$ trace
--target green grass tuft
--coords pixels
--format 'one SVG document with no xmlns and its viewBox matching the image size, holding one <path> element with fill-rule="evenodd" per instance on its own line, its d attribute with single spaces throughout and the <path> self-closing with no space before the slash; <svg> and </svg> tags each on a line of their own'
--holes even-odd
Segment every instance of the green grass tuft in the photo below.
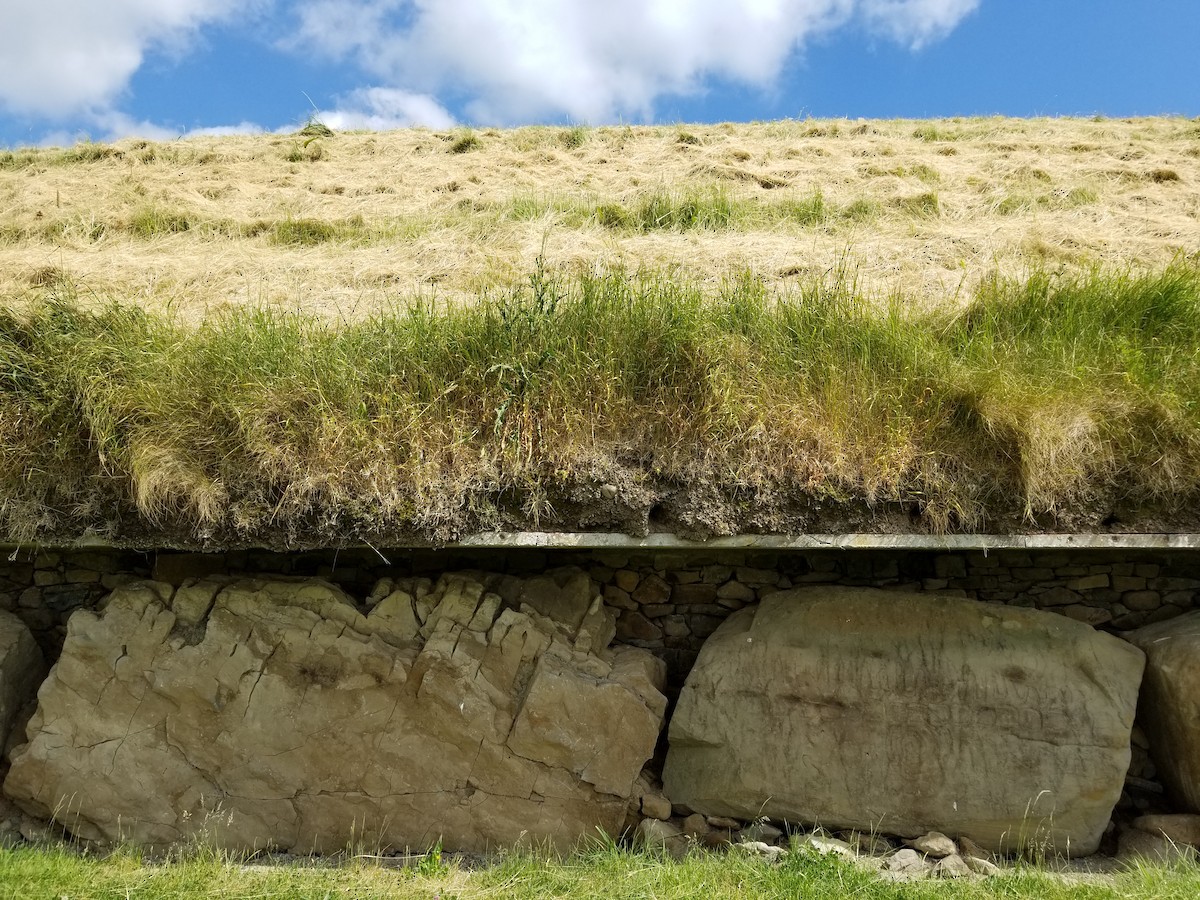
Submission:
<svg viewBox="0 0 1200 900">
<path fill-rule="evenodd" d="M 894 208 L 908 215 L 919 218 L 934 218 L 940 215 L 941 209 L 937 192 L 925 192 L 917 195 L 896 198 L 891 202 Z"/>
<path fill-rule="evenodd" d="M 360 216 L 344 220 L 330 221 L 308 218 L 287 219 L 276 221 L 256 221 L 242 227 L 242 232 L 249 237 L 265 234 L 270 243 L 281 246 L 306 247 L 330 242 L 364 240 L 389 237 L 405 230 L 399 227 L 387 230 L 387 234 L 377 233 L 366 227 Z"/>
<path fill-rule="evenodd" d="M 588 134 L 587 129 L 581 126 L 574 126 L 560 132 L 559 137 L 560 142 L 565 149 L 572 150 L 580 148 L 586 143 Z"/>
<path fill-rule="evenodd" d="M 483 145 L 480 138 L 469 130 L 454 138 L 451 142 L 448 149 L 451 154 L 463 154 L 479 148 Z"/>
<path fill-rule="evenodd" d="M 1022 280 L 987 279 L 959 312 L 863 297 L 844 271 L 776 293 L 747 272 L 712 290 L 665 273 L 612 270 L 568 276 L 538 268 L 523 287 L 450 307 L 418 298 L 364 320 L 340 324 L 277 310 L 240 308 L 190 327 L 124 304 L 85 310 L 58 280 L 32 311 L 0 317 L 0 477 L 8 533 L 30 539 L 60 529 L 104 528 L 116 509 L 163 527 L 244 534 L 283 529 L 334 529 L 339 536 L 399 528 L 444 534 L 488 525 L 502 496 L 557 495 L 591 479 L 600 459 L 666 482 L 715 484 L 836 503 L 906 503 L 933 529 L 979 529 L 1007 515 L 1052 524 L 1057 516 L 1100 518 L 1114 503 L 1185 509 L 1200 492 L 1200 267 L 1183 260 L 1155 274 L 1095 272 L 1079 279 L 1038 272 Z M 304 245 L 333 239 L 341 226 L 297 220 L 272 225 L 272 238 Z"/>
<path fill-rule="evenodd" d="M 191 218 L 185 213 L 167 210 L 157 207 L 145 207 L 135 212 L 128 223 L 128 230 L 137 237 L 148 238 L 162 235 L 183 233 L 189 231 L 193 225 Z"/>
<path fill-rule="evenodd" d="M 921 125 L 913 131 L 913 137 L 926 142 L 943 142 L 959 140 L 961 136 L 957 130 L 947 128 L 941 125 L 932 122 Z"/>
</svg>

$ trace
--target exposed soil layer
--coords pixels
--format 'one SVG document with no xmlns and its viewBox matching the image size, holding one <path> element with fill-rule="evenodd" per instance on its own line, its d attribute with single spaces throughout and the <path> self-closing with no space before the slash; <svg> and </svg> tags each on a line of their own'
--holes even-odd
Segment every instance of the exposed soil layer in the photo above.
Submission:
<svg viewBox="0 0 1200 900">
<path fill-rule="evenodd" d="M 44 546 L 64 546 L 97 541 L 116 547 L 203 550 L 255 548 L 289 551 L 353 545 L 388 547 L 446 545 L 481 532 L 621 533 L 637 537 L 663 532 L 696 541 L 732 535 L 875 534 L 907 535 L 954 533 L 1006 534 L 1073 533 L 1085 534 L 1200 533 L 1200 497 L 1176 497 L 1166 501 L 1139 503 L 1111 491 L 1097 492 L 1092 505 L 1028 517 L 1015 490 L 1011 505 L 994 507 L 983 528 L 939 528 L 929 521 L 918 502 L 819 499 L 801 485 L 768 485 L 752 492 L 737 485 L 704 483 L 687 485 L 645 476 L 633 487 L 620 488 L 610 482 L 577 483 L 559 493 L 538 496 L 538 508 L 547 512 L 530 515 L 531 498 L 512 492 L 479 491 L 455 498 L 457 504 L 432 527 L 419 521 L 392 522 L 383 528 L 352 516 L 345 507 L 312 510 L 308 516 L 290 518 L 287 528 L 196 525 L 185 518 L 147 520 L 125 496 L 87 504 L 110 512 L 104 518 L 50 520 L 33 541 Z M 250 518 L 234 507 L 227 521 Z"/>
</svg>

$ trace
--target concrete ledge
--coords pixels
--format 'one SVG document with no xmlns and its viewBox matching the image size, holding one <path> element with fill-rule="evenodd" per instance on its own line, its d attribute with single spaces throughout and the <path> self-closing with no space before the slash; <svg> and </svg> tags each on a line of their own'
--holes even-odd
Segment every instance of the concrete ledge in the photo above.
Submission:
<svg viewBox="0 0 1200 900">
<path fill-rule="evenodd" d="M 713 550 L 816 550 L 821 549 L 904 550 L 1079 549 L 1200 549 L 1200 534 L 1040 534 L 1018 535 L 962 534 L 939 535 L 917 534 L 873 534 L 741 535 L 698 540 L 682 538 L 672 534 L 656 534 L 640 537 L 617 533 L 492 532 L 474 535 L 450 546 L 485 548 Z"/>
<path fill-rule="evenodd" d="M 482 532 L 448 544 L 416 543 L 401 545 L 380 545 L 380 549 L 429 548 L 627 550 L 674 550 L 683 551 L 756 550 L 783 551 L 842 550 L 979 551 L 1014 549 L 1027 550 L 1101 550 L 1124 549 L 1159 550 L 1200 550 L 1200 533 L 1118 533 L 1100 534 L 1078 533 L 1048 534 L 890 534 L 868 533 L 783 535 L 739 535 L 697 540 L 666 533 L 638 536 L 608 532 Z M 131 546 L 87 536 L 73 543 L 36 545 L 38 550 L 132 550 Z M 10 554 L 19 549 L 31 549 L 34 545 L 0 544 L 0 550 Z M 350 543 L 340 548 L 376 549 L 373 545 Z M 164 545 L 156 549 L 185 549 Z M 221 552 L 221 548 L 212 548 L 206 552 Z M 155 549 L 147 545 L 136 549 Z"/>
</svg>

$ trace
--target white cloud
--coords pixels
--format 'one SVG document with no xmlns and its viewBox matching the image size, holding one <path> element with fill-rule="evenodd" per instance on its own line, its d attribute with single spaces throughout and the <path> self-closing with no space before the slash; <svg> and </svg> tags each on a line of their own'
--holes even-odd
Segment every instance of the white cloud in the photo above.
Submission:
<svg viewBox="0 0 1200 900">
<path fill-rule="evenodd" d="M 244 121 L 233 125 L 209 126 L 193 129 L 184 133 L 181 137 L 195 137 L 206 136 L 217 137 L 235 135 L 258 134 L 268 131 L 264 127 L 256 123 Z"/>
<path fill-rule="evenodd" d="M 147 120 L 141 120 L 118 111 L 104 110 L 88 117 L 90 127 L 76 131 L 57 129 L 44 134 L 37 143 L 41 146 L 72 146 L 82 141 L 112 142 L 127 138 L 142 138 L 154 141 L 170 141 L 182 138 L 262 133 L 266 131 L 262 126 L 251 122 L 241 122 L 237 124 L 203 127 L 184 131 Z M 289 127 L 284 131 L 293 131 L 295 127 Z"/>
<path fill-rule="evenodd" d="M 17 113 L 52 118 L 75 114 L 102 113 L 112 107 L 151 47 L 181 54 L 201 26 L 247 12 L 263 4 L 261 0 L 55 0 L 0 0 L 0 33 L 5 43 L 0 58 L 0 106 Z"/>
<path fill-rule="evenodd" d="M 864 0 L 863 12 L 869 25 L 900 43 L 909 45 L 917 49 L 932 41 L 943 38 L 953 30 L 961 20 L 978 7 L 980 0 Z"/>
<path fill-rule="evenodd" d="M 713 75 L 767 88 L 775 82 L 790 57 L 812 37 L 855 22 L 915 49 L 950 32 L 981 0 L 609 0 L 603 4 L 592 0 L 302 0 L 292 46 L 338 59 L 351 58 L 380 80 L 421 92 L 465 97 L 467 114 L 482 122 L 510 123 L 565 116 L 578 121 L 610 121 L 626 117 L 650 118 L 659 96 L 695 92 Z"/>
<path fill-rule="evenodd" d="M 180 136 L 179 130 L 144 120 L 140 120 L 119 111 L 102 111 L 90 117 L 98 129 L 93 139 L 107 142 L 129 137 L 138 137 L 156 141 L 172 140 Z"/>
<path fill-rule="evenodd" d="M 425 126 L 436 129 L 449 128 L 455 124 L 455 118 L 431 96 L 390 88 L 373 87 L 356 90 L 341 99 L 336 109 L 319 111 L 318 119 L 334 130 L 390 130 L 415 126 Z"/>
</svg>

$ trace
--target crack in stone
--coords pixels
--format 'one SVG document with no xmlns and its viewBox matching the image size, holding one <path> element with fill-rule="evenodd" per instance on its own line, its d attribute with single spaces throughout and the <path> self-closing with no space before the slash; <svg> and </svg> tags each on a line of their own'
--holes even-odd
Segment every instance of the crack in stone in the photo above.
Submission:
<svg viewBox="0 0 1200 900">
<path fill-rule="evenodd" d="M 527 619 L 507 641 L 496 622 L 505 605 L 476 631 L 447 617 L 429 652 L 430 638 L 386 652 L 351 624 L 281 600 L 258 617 L 237 613 L 254 595 L 229 584 L 209 609 L 209 627 L 204 645 L 182 645 L 145 618 L 138 624 L 114 618 L 91 635 L 103 660 L 84 659 L 85 666 L 101 662 L 95 675 L 84 669 L 77 681 L 101 684 L 101 701 L 91 701 L 73 687 L 59 695 L 77 715 L 89 715 L 72 697 L 85 702 L 109 735 L 86 746 L 65 747 L 80 756 L 59 765 L 79 767 L 75 780 L 91 778 L 131 781 L 134 794 L 121 795 L 126 821 L 138 813 L 137 792 L 158 791 L 147 811 L 177 821 L 146 825 L 148 842 L 179 831 L 182 837 L 201 826 L 180 816 L 203 796 L 244 818 L 231 834 L 259 846 L 271 834 L 284 845 L 328 845 L 351 815 L 409 818 L 399 822 L 408 840 L 425 823 L 461 833 L 463 842 L 482 841 L 491 828 L 470 824 L 479 808 L 505 810 L 518 828 L 523 815 L 540 834 L 551 817 L 574 835 L 592 814 L 608 816 L 607 798 L 566 768 L 535 758 L 542 750 L 530 744 L 527 757 L 506 746 L 535 682 L 542 656 L 553 649 L 543 621 Z M 71 738 L 51 735 L 45 720 L 65 713 L 48 706 L 40 726 L 44 748 Z M 586 665 L 583 654 L 548 662 L 554 671 Z M 112 833 L 114 823 L 92 808 L 96 833 Z M 225 709 L 204 703 L 216 684 Z M 259 699 L 257 689 L 267 673 L 276 678 Z M 132 654 L 132 664 L 118 678 L 114 668 Z M 466 718 L 453 714 L 462 701 L 472 706 Z M 469 618 L 474 621 L 487 597 L 482 592 Z M 459 603 L 458 617 L 470 606 L 469 593 Z M 588 741 L 589 767 L 599 756 Z M 548 803 L 557 815 L 534 811 Z"/>
<path fill-rule="evenodd" d="M 250 714 L 249 713 L 256 689 L 266 671 L 268 665 L 275 654 L 282 644 L 282 641 L 275 644 L 263 661 L 257 672 L 257 676 L 250 690 L 243 712 L 243 720 Z"/>
<path fill-rule="evenodd" d="M 125 742 L 131 734 L 132 724 L 144 702 L 145 694 L 138 698 L 137 703 L 125 726 L 126 730 L 125 735 L 121 737 L 118 745 L 114 750 L 110 762 L 109 768 L 106 774 L 111 775 L 115 767 L 117 754 L 119 753 Z M 141 729 L 138 734 L 150 729 Z"/>
</svg>

